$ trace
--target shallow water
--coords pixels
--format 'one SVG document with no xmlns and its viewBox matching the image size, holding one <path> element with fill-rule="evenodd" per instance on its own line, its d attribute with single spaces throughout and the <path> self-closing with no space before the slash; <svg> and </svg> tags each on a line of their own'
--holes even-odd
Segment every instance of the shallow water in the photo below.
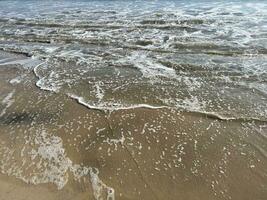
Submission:
<svg viewBox="0 0 267 200">
<path fill-rule="evenodd" d="M 0 100 L 0 128 L 1 132 L 0 155 L 0 169 L 3 174 L 37 186 L 41 189 L 48 187 L 52 198 L 93 199 L 261 199 L 265 199 L 267 195 L 267 145 L 266 141 L 267 99 L 267 4 L 263 1 L 201 1 L 48 1 L 0 1 Z M 2 199 L 12 198 L 4 190 Z M 44 185 L 53 183 L 56 187 Z"/>
</svg>

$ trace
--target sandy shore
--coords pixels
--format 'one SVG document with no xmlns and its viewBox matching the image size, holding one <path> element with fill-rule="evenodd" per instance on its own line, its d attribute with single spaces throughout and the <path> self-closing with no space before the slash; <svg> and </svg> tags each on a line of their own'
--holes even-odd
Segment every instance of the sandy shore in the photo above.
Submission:
<svg viewBox="0 0 267 200">
<path fill-rule="evenodd" d="M 168 199 L 207 200 L 223 199 L 246 200 L 256 199 L 263 200 L 267 198 L 267 166 L 266 123 L 257 121 L 221 120 L 199 113 L 181 111 L 174 109 L 157 109 L 139 108 L 109 112 L 89 109 L 64 95 L 41 90 L 35 86 L 36 78 L 31 69 L 23 69 L 18 64 L 0 65 L 1 109 L 4 111 L 0 118 L 0 168 L 2 173 L 0 177 L 0 199 L 26 200 L 41 199 L 65 199 L 79 200 L 86 199 L 107 199 L 113 187 L 115 199 Z M 14 55 L 1 53 L 1 59 Z M 111 200 L 114 194 L 110 194 Z"/>
</svg>

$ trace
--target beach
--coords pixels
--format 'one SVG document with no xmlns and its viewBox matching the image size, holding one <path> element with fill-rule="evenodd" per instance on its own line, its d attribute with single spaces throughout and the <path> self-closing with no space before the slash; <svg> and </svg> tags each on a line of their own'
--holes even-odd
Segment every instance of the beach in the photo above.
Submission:
<svg viewBox="0 0 267 200">
<path fill-rule="evenodd" d="M 19 1 L 0 1 L 0 155 L 0 200 L 68 199 L 77 200 L 111 200 L 115 199 L 128 200 L 172 199 L 203 200 L 265 200 L 267 196 L 267 61 L 266 13 L 267 4 L 259 1 L 205 3 L 169 1 L 159 1 L 146 3 L 139 1 L 93 1 L 67 1 L 63 4 L 48 2 L 39 3 L 28 1 L 18 10 Z"/>
</svg>

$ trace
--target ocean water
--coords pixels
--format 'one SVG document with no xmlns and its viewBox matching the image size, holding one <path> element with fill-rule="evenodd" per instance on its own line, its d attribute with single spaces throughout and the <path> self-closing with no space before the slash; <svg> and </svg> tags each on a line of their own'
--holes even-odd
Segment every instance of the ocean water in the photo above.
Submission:
<svg viewBox="0 0 267 200">
<path fill-rule="evenodd" d="M 211 155 L 212 149 L 221 148 L 225 151 L 223 159 L 223 167 L 227 166 L 227 156 L 231 155 L 229 148 L 220 145 L 227 141 L 233 144 L 232 149 L 242 153 L 237 155 L 245 156 L 250 169 L 256 167 L 251 158 L 264 161 L 259 171 L 261 177 L 261 192 L 255 190 L 257 181 L 251 187 L 255 195 L 262 199 L 266 194 L 266 166 L 267 76 L 267 2 L 254 0 L 214 1 L 178 1 L 171 0 L 141 1 L 73 0 L 49 1 L 7 1 L 0 1 L 0 48 L 2 52 L 0 60 L 0 68 L 5 69 L 2 74 L 0 119 L 3 135 L 12 135 L 13 140 L 19 140 L 14 135 L 21 131 L 25 135 L 21 138 L 23 146 L 12 146 L 7 136 L 3 136 L 0 152 L 3 161 L 0 165 L 3 174 L 13 175 L 29 183 L 54 183 L 58 189 L 64 188 L 69 179 L 66 174 L 70 173 L 78 179 L 89 175 L 95 199 L 115 199 L 114 188 L 107 186 L 98 176 L 100 166 L 93 167 L 86 157 L 87 150 L 91 148 L 92 153 L 101 149 L 103 144 L 112 146 L 114 152 L 118 152 L 117 145 L 127 148 L 131 156 L 135 155 L 136 149 L 145 154 L 140 141 L 154 140 L 155 149 L 158 143 L 164 144 L 165 137 L 175 137 L 172 129 L 177 130 L 182 127 L 178 135 L 183 139 L 173 142 L 166 139 L 168 148 L 174 145 L 179 154 L 170 151 L 170 160 L 172 155 L 178 163 L 182 163 L 183 145 L 189 144 L 187 136 L 191 137 L 193 157 L 190 153 L 188 159 L 192 159 L 191 176 L 184 171 L 179 171 L 185 180 L 191 181 L 187 189 L 192 192 L 194 175 L 205 176 L 209 181 L 214 197 L 204 196 L 200 199 L 230 199 L 239 192 L 227 188 L 228 179 L 221 180 L 225 175 L 226 168 L 221 168 L 211 177 L 196 167 L 203 165 L 207 167 L 209 162 L 214 163 L 210 169 L 221 164 Z M 21 152 L 28 151 L 22 168 L 14 163 L 10 159 L 16 151 Z M 58 116 L 58 121 L 53 121 L 53 117 L 44 123 L 41 112 L 48 111 Z M 79 127 L 88 128 L 90 135 L 97 134 L 90 142 L 85 139 Z M 71 146 L 82 137 L 87 145 L 74 154 L 72 148 L 76 149 L 84 143 Z M 252 143 L 261 156 L 256 153 L 243 153 L 248 144 Z M 140 137 L 149 132 L 144 139 L 127 133 L 140 129 Z M 24 120 L 29 118 L 28 126 L 17 125 L 16 120 Z M 198 144 L 207 145 L 207 152 L 195 149 Z M 140 110 L 144 112 L 152 112 L 154 121 L 150 121 L 150 116 L 139 114 Z M 131 129 L 125 132 L 117 127 L 127 125 Z M 183 170 L 187 169 L 189 163 L 182 165 L 174 163 Z M 28 167 L 29 159 L 40 165 Z M 121 199 L 137 199 L 136 195 L 121 197 Z M 11 118 L 18 110 L 25 115 Z M 99 137 L 103 139 L 99 147 L 94 146 Z M 114 128 L 111 138 L 108 133 L 100 134 Z M 155 190 L 153 199 L 161 199 Z M 79 114 L 75 114 L 76 106 L 80 106 Z M 14 65 L 20 72 L 11 72 Z M 212 144 L 218 135 L 223 138 Z M 165 135 L 154 138 L 152 133 Z M 146 158 L 135 158 L 135 163 Z M 149 169 L 145 165 L 137 170 Z M 213 131 L 208 130 L 213 126 L 218 127 Z M 205 133 L 210 141 L 206 144 Z M 27 144 L 32 144 L 32 149 L 28 149 Z M 105 119 L 112 120 L 107 125 Z M 107 156 L 111 151 L 107 146 Z M 184 198 L 193 199 L 185 194 Z M 28 111 L 35 112 L 28 116 Z M 172 170 L 172 165 L 165 164 Z M 201 116 L 199 122 L 196 116 Z M 186 124 L 187 119 L 192 124 Z M 176 172 L 170 172 L 174 177 Z M 160 169 L 156 165 L 153 169 Z M 242 199 L 242 195 L 235 198 Z M 70 105 L 76 104 L 73 109 Z M 123 196 L 124 190 L 120 189 Z"/>
<path fill-rule="evenodd" d="M 208 112 L 231 118 L 255 118 L 266 121 L 266 57 L 267 5 L 262 1 L 170 1 L 63 1 L 56 2 L 13 1 L 0 1 L 1 37 L 0 49 L 27 54 L 43 62 L 34 69 L 38 80 L 36 84 L 41 89 L 68 94 L 71 98 L 75 97 L 89 106 L 102 109 L 117 109 L 145 104 L 156 107 L 165 106 L 200 112 Z"/>
</svg>

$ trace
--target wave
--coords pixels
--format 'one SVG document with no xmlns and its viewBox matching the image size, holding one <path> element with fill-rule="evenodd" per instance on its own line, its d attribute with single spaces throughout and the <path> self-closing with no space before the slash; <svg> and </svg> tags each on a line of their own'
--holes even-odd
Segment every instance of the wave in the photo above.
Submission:
<svg viewBox="0 0 267 200">
<path fill-rule="evenodd" d="M 96 105 L 90 104 L 82 97 L 72 94 L 67 94 L 67 96 L 73 99 L 78 103 L 90 109 L 97 110 L 104 112 L 116 111 L 123 110 L 129 110 L 142 108 L 149 109 L 165 109 L 181 111 L 186 113 L 190 113 L 203 116 L 212 119 L 216 119 L 222 121 L 231 121 L 246 122 L 250 122 L 254 121 L 255 122 L 263 122 L 263 123 L 267 122 L 267 120 L 265 119 L 258 118 L 252 117 L 235 117 L 229 116 L 214 112 L 209 112 L 200 110 L 196 110 L 188 108 L 182 107 L 168 106 L 164 105 L 162 106 L 158 106 L 146 104 L 137 104 L 125 106 L 126 105 L 117 104 L 106 106 L 108 105 L 102 104 Z"/>
<path fill-rule="evenodd" d="M 108 106 L 104 104 L 100 105 L 102 104 L 96 105 L 90 104 L 82 97 L 72 94 L 67 94 L 67 96 L 75 100 L 76 100 L 76 102 L 90 109 L 102 111 L 104 112 L 109 111 L 127 110 L 135 109 L 138 108 L 155 109 L 170 108 L 167 106 L 156 106 L 145 104 L 137 104 L 126 106 L 119 104 L 113 103 L 113 105 L 110 105 Z"/>
<path fill-rule="evenodd" d="M 263 123 L 267 122 L 267 119 L 263 119 L 254 117 L 235 117 L 224 115 L 214 112 L 198 111 L 188 111 L 196 114 L 199 114 L 207 117 L 213 119 L 215 119 L 223 121 L 230 121 L 247 122 L 252 122 L 250 121 L 259 122 L 265 122 Z"/>
</svg>

